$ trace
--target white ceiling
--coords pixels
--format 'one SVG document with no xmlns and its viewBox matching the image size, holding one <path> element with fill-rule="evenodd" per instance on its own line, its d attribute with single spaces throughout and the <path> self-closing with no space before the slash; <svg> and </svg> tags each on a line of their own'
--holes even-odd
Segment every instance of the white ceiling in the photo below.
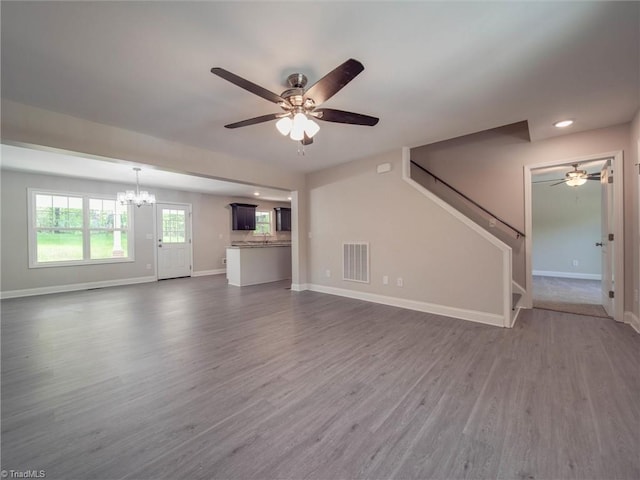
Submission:
<svg viewBox="0 0 640 480">
<path fill-rule="evenodd" d="M 2 96 L 11 100 L 187 144 L 301 171 L 310 171 L 404 146 L 418 146 L 523 120 L 529 121 L 532 140 L 628 122 L 639 107 L 640 63 L 640 2 L 2 2 Z M 321 122 L 321 131 L 303 156 L 297 155 L 297 144 L 276 132 L 273 122 L 232 130 L 222 128 L 225 124 L 278 111 L 278 107 L 209 73 L 212 66 L 222 67 L 277 93 L 283 92 L 285 78 L 296 71 L 308 75 L 310 85 L 348 58 L 360 59 L 366 69 L 324 106 L 381 117 L 377 127 L 365 127 Z M 554 121 L 569 117 L 575 119 L 574 126 L 561 131 L 551 126 Z"/>
</svg>

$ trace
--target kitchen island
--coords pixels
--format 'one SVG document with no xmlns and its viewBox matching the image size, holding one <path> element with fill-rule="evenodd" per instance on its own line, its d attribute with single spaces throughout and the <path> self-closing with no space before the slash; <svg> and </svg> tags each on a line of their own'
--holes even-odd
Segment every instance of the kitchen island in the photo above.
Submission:
<svg viewBox="0 0 640 480">
<path fill-rule="evenodd" d="M 291 278 L 291 243 L 273 243 L 244 242 L 232 245 L 226 248 L 227 275 L 228 285 L 245 286 L 272 282 Z"/>
</svg>

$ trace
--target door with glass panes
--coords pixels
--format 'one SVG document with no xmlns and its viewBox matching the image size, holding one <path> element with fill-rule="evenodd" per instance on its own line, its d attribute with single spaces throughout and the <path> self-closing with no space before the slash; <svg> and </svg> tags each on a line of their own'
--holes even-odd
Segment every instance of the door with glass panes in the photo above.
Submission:
<svg viewBox="0 0 640 480">
<path fill-rule="evenodd" d="M 191 276 L 191 249 L 190 206 L 185 204 L 167 204 L 157 203 L 156 208 L 157 220 L 156 224 L 157 236 L 158 279 L 164 279 Z"/>
</svg>

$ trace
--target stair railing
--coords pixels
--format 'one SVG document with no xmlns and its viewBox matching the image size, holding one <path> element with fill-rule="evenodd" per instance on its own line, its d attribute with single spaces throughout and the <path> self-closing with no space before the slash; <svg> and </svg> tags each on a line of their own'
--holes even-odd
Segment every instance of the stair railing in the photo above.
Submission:
<svg viewBox="0 0 640 480">
<path fill-rule="evenodd" d="M 435 182 L 443 185 L 486 214 L 490 217 L 496 220 L 513 232 L 517 238 L 525 237 L 524 233 L 496 215 L 495 215 L 484 207 L 433 173 L 411 159 L 410 163 L 433 178 Z"/>
</svg>

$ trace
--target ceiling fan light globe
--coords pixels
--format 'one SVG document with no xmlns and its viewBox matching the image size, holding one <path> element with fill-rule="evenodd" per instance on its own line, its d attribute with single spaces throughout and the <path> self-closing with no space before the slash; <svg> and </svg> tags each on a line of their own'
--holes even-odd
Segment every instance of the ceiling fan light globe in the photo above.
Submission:
<svg viewBox="0 0 640 480">
<path fill-rule="evenodd" d="M 276 122 L 276 127 L 279 132 L 280 133 L 284 136 L 288 135 L 291 131 L 293 123 L 292 119 L 288 116 L 282 118 Z"/>
<path fill-rule="evenodd" d="M 303 140 L 304 136 L 304 128 L 293 128 L 290 134 L 290 138 L 295 141 L 299 141 Z"/>
<path fill-rule="evenodd" d="M 574 187 L 582 185 L 586 183 L 587 179 L 582 177 L 578 177 L 574 176 L 569 179 L 565 182 L 568 186 Z"/>
<path fill-rule="evenodd" d="M 587 181 L 587 179 L 583 177 L 580 177 L 575 180 L 576 184 L 576 186 L 584 185 Z"/>
<path fill-rule="evenodd" d="M 311 119 L 307 119 L 307 121 L 304 130 L 306 134 L 309 138 L 313 138 L 318 132 L 320 129 L 320 127 L 317 122 L 316 122 Z"/>
<path fill-rule="evenodd" d="M 296 113 L 293 119 L 292 126 L 290 134 L 290 138 L 295 141 L 299 141 L 303 139 L 306 125 L 308 120 L 306 116 L 302 113 Z"/>
<path fill-rule="evenodd" d="M 307 118 L 305 114 L 299 112 L 294 115 L 292 129 L 300 128 L 304 130 L 304 128 L 307 122 Z"/>
</svg>

